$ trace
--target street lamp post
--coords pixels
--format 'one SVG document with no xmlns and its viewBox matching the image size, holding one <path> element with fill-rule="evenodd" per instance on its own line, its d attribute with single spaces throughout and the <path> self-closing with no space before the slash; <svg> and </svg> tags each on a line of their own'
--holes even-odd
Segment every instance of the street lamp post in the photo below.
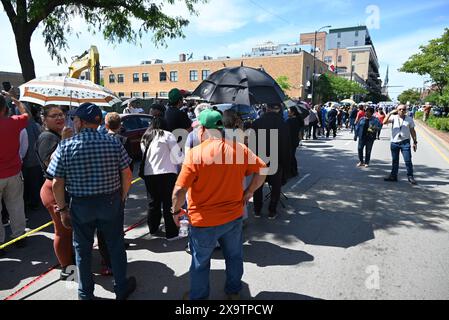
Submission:
<svg viewBox="0 0 449 320">
<path fill-rule="evenodd" d="M 327 28 L 331 28 L 330 24 L 329 26 L 326 26 L 322 27 L 316 31 L 315 30 L 314 39 L 314 46 L 313 51 L 314 49 L 313 62 L 313 70 L 312 81 L 311 86 L 312 84 L 311 91 L 312 98 L 311 103 L 313 106 L 314 102 L 314 87 L 316 68 L 316 49 L 317 33 L 323 29 Z"/>
</svg>

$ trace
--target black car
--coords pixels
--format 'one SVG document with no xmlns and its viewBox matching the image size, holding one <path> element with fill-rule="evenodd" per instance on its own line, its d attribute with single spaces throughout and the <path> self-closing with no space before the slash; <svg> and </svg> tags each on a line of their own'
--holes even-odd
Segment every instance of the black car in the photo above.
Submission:
<svg viewBox="0 0 449 320">
<path fill-rule="evenodd" d="M 128 138 L 131 145 L 131 151 L 129 156 L 135 160 L 140 160 L 142 156 L 140 145 L 141 139 L 143 135 L 146 131 L 151 123 L 152 119 L 151 115 L 143 114 L 120 114 L 122 127 L 120 133 L 120 134 Z"/>
</svg>

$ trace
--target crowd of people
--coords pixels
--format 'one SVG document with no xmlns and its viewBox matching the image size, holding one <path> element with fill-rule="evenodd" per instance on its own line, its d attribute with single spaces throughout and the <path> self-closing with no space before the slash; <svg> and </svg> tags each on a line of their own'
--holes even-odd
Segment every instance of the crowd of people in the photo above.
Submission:
<svg viewBox="0 0 449 320">
<path fill-rule="evenodd" d="M 189 222 L 189 250 L 192 256 L 190 271 L 190 289 L 185 299 L 207 299 L 209 295 L 209 273 L 211 256 L 216 247 L 220 247 L 226 260 L 226 279 L 225 292 L 230 299 L 237 298 L 242 287 L 243 263 L 243 227 L 248 216 L 247 202 L 253 197 L 254 218 L 262 218 L 264 198 L 264 183 L 268 182 L 270 189 L 267 219 L 277 219 L 282 186 L 291 178 L 298 175 L 297 150 L 302 140 L 335 137 L 343 127 L 350 129 L 358 143 L 359 166 L 369 166 L 374 141 L 379 138 L 383 124 L 392 124 L 393 129 L 391 145 L 393 168 L 386 181 L 397 181 L 399 164 L 399 151 L 403 154 L 410 183 L 414 184 L 410 137 L 414 140 L 413 148 L 416 152 L 417 142 L 413 119 L 406 115 L 406 107 L 402 105 L 386 114 L 383 109 L 363 104 L 347 107 L 334 104 L 300 108 L 296 105 L 284 110 L 281 103 L 264 105 L 259 111 L 259 118 L 247 125 L 234 110 L 219 111 L 207 102 L 185 108 L 183 93 L 179 89 L 169 91 L 168 105 L 153 104 L 149 110 L 153 120 L 141 140 L 142 159 L 138 171 L 146 186 L 148 201 L 147 224 L 151 235 L 160 235 L 162 216 L 164 221 L 165 237 L 168 241 L 179 240 L 179 220 L 188 215 Z M 76 264 L 79 278 L 78 298 L 85 300 L 94 299 L 94 284 L 91 267 L 92 250 L 96 233 L 104 267 L 103 275 L 113 275 L 116 299 L 126 299 L 135 290 L 137 281 L 134 277 L 127 277 L 126 244 L 124 240 L 124 209 L 131 184 L 133 168 L 129 153 L 129 141 L 120 134 L 120 115 L 114 112 L 105 114 L 94 103 L 84 103 L 73 112 L 56 105 L 42 107 L 41 127 L 23 104 L 4 91 L 0 97 L 0 127 L 2 155 L 0 159 L 0 195 L 8 212 L 13 238 L 23 235 L 26 226 L 25 205 L 33 208 L 41 203 L 48 211 L 54 223 L 54 251 L 61 267 L 61 279 L 68 279 L 70 275 L 69 267 Z M 142 112 L 131 101 L 125 110 L 126 114 Z M 0 244 L 6 240 L 3 225 L 0 229 Z M 187 133 L 185 141 L 178 133 L 180 129 Z M 73 129 L 67 126 L 67 117 L 73 122 Z M 243 132 L 249 126 L 253 135 Z M 27 146 L 22 142 L 25 131 Z M 25 246 L 25 240 L 20 240 L 19 246 Z M 277 132 L 272 138 L 269 132 Z M 243 154 L 242 161 L 236 161 Z M 233 161 L 223 163 L 227 158 Z"/>
</svg>

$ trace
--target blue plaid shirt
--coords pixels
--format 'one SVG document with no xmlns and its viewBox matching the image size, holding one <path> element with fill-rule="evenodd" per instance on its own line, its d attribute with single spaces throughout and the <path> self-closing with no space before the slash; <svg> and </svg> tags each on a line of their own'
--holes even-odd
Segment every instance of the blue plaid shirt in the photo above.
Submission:
<svg viewBox="0 0 449 320">
<path fill-rule="evenodd" d="M 65 179 L 66 188 L 70 195 L 76 197 L 82 197 L 109 194 L 119 191 L 121 187 L 121 181 L 120 172 L 128 167 L 131 161 L 122 144 L 116 139 L 108 135 L 105 135 L 93 129 L 83 129 L 79 134 L 69 139 L 61 141 L 51 162 L 47 171 L 51 176 Z"/>
</svg>

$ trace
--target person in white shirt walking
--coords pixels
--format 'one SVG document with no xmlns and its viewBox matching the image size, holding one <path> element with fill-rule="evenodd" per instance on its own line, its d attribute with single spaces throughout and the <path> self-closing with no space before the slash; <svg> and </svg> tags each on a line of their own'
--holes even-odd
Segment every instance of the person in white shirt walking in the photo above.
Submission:
<svg viewBox="0 0 449 320">
<path fill-rule="evenodd" d="M 166 237 L 168 241 L 178 239 L 178 228 L 173 220 L 171 212 L 172 200 L 172 192 L 174 188 L 177 177 L 177 166 L 182 163 L 182 155 L 175 136 L 171 132 L 167 131 L 167 125 L 163 117 L 155 117 L 150 126 L 142 138 L 141 147 L 143 155 L 144 167 L 144 179 L 147 191 L 149 204 L 147 221 L 150 233 L 154 235 L 158 232 L 162 216 L 161 209 L 164 217 Z"/>
<path fill-rule="evenodd" d="M 417 183 L 414 178 L 413 166 L 412 162 L 411 143 L 410 139 L 413 138 L 413 149 L 415 153 L 417 150 L 417 137 L 415 129 L 415 124 L 413 118 L 412 118 L 406 114 L 407 109 L 405 105 L 399 105 L 397 109 L 390 112 L 384 120 L 384 124 L 392 123 L 391 151 L 392 155 L 392 170 L 390 176 L 384 179 L 386 181 L 390 181 L 394 182 L 398 181 L 399 161 L 399 154 L 401 151 L 406 165 L 408 180 L 412 185 L 416 185 Z"/>
</svg>

